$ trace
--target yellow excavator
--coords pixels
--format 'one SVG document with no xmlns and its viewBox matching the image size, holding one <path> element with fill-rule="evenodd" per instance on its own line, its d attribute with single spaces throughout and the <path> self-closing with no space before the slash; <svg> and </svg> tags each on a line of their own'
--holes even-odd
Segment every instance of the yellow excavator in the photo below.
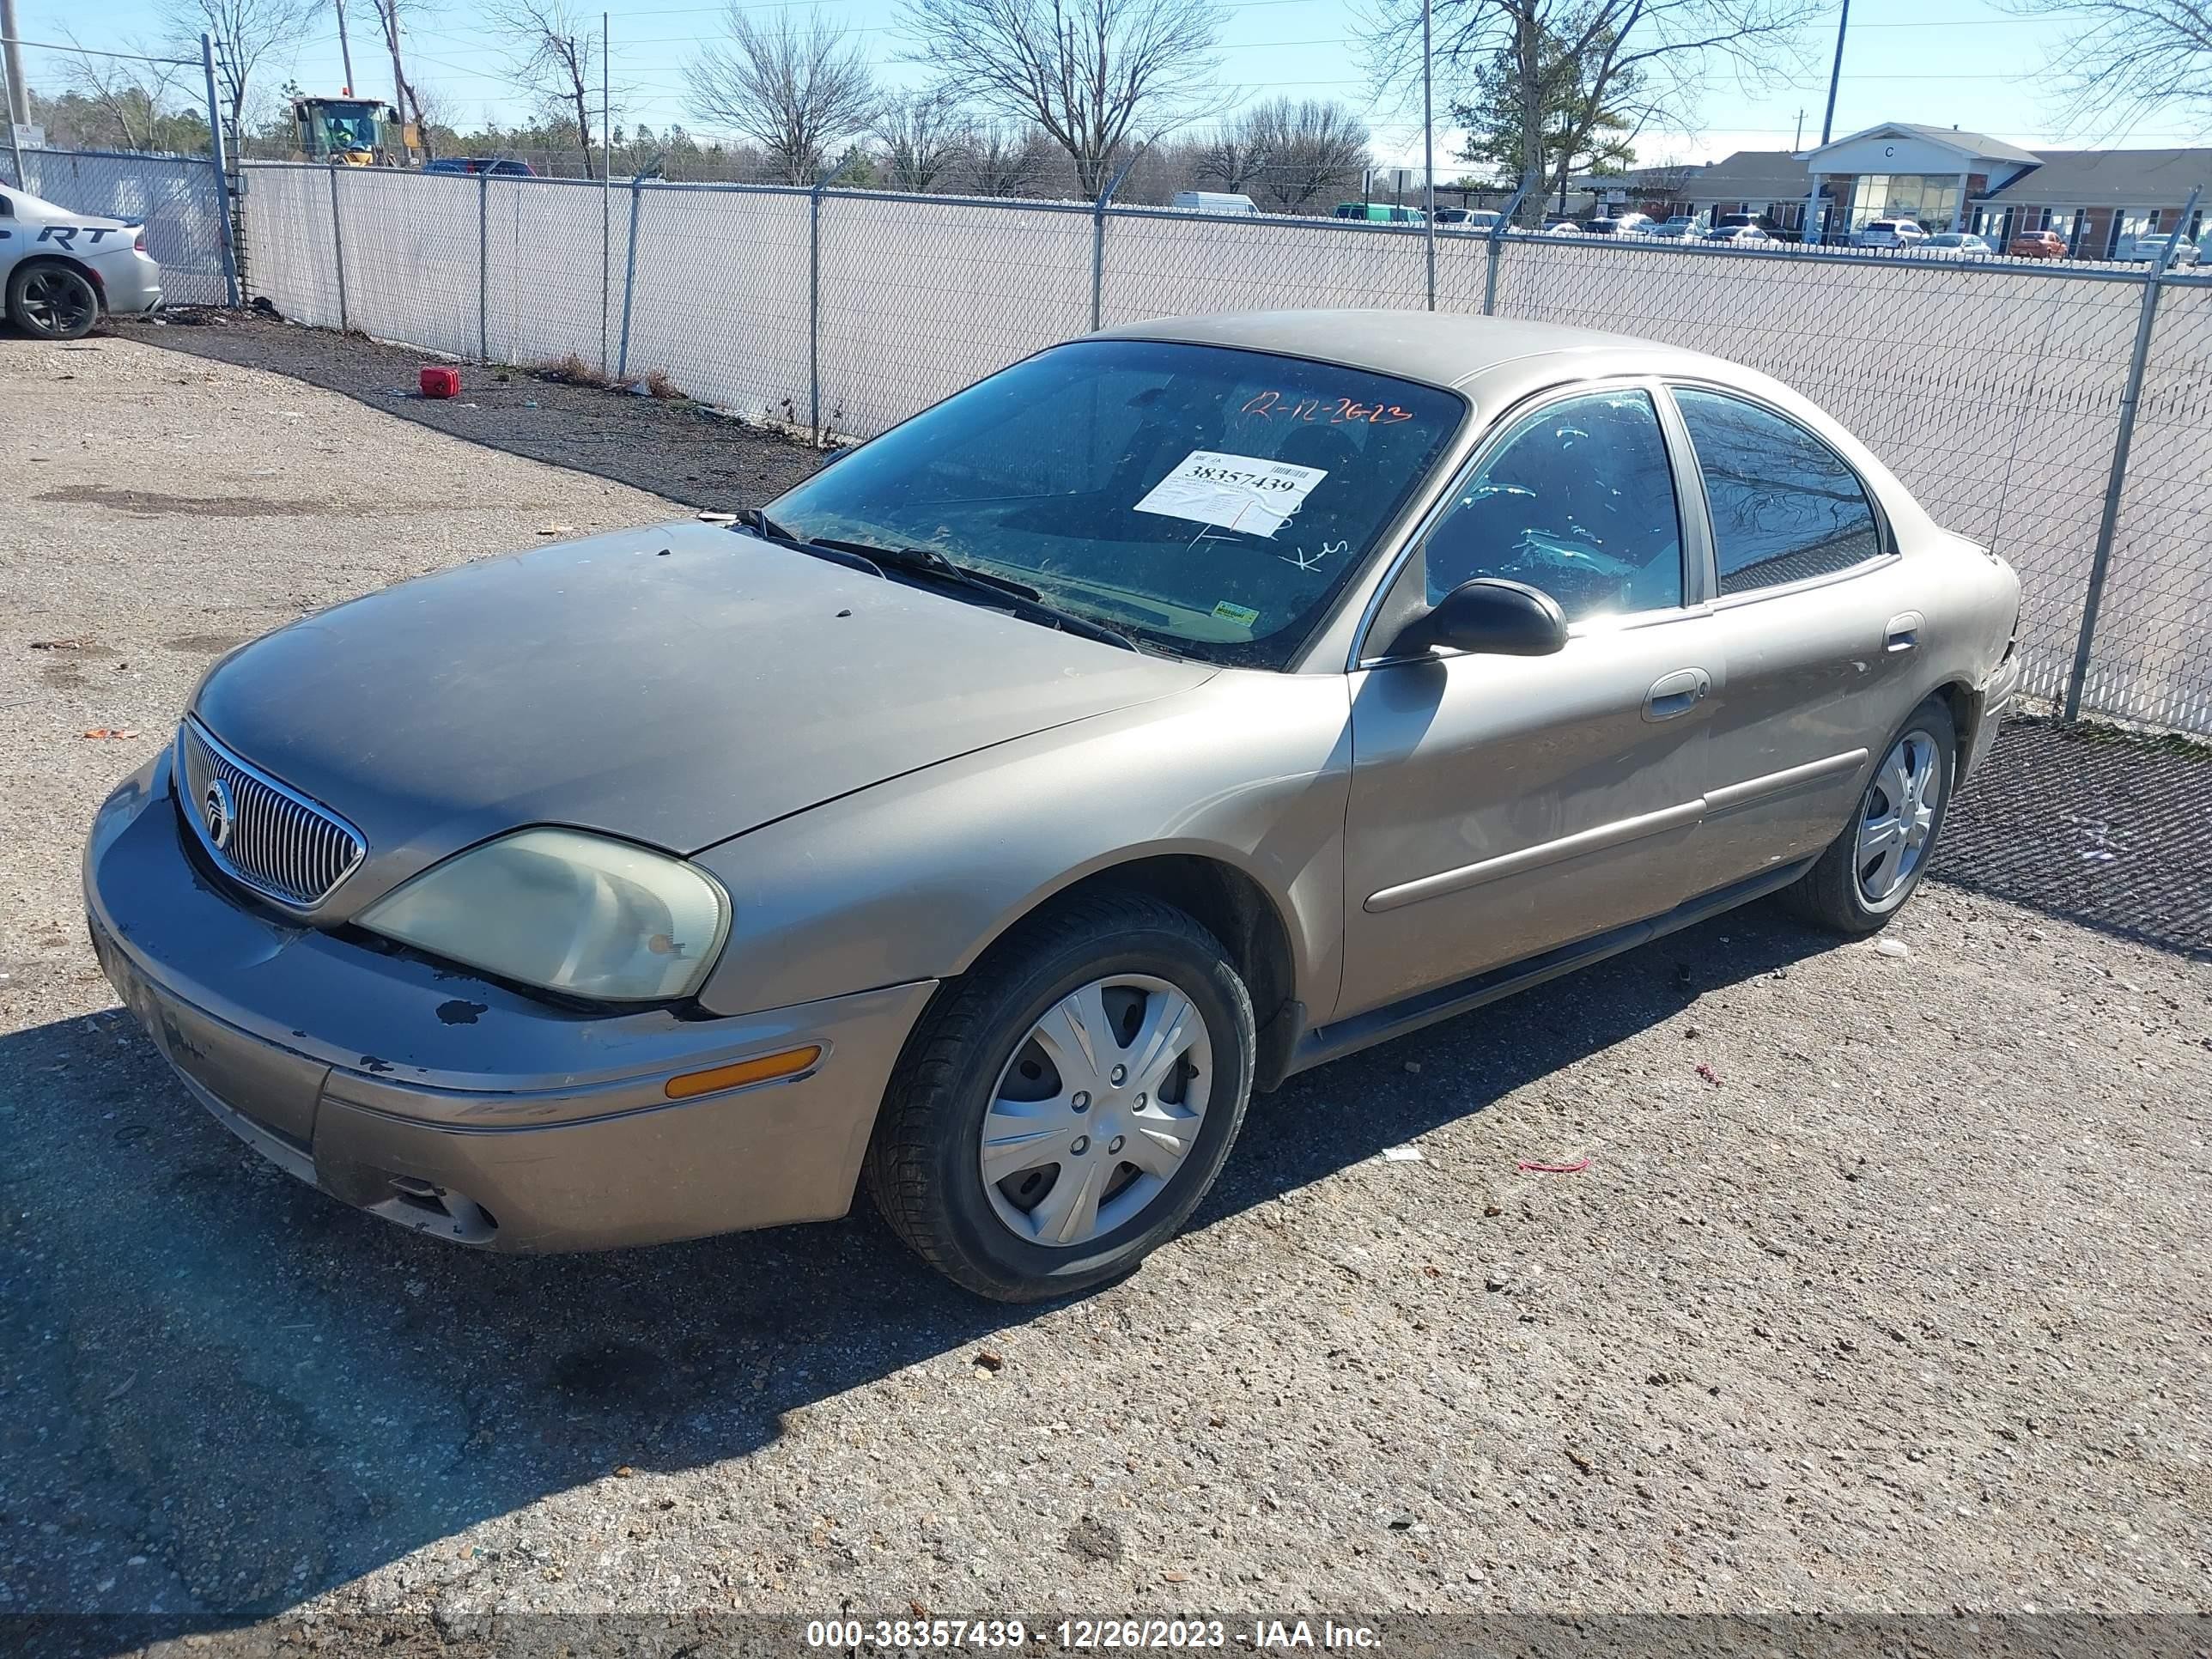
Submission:
<svg viewBox="0 0 2212 1659">
<path fill-rule="evenodd" d="M 404 167 L 410 165 L 419 143 L 413 125 L 404 123 L 396 107 L 376 100 L 349 98 L 301 97 L 293 100 L 295 160 L 353 167 Z"/>
</svg>

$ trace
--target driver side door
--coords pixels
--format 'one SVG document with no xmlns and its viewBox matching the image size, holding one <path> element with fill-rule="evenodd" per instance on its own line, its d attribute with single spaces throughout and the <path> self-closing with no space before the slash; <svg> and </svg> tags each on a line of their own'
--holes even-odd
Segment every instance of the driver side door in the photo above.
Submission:
<svg viewBox="0 0 2212 1659">
<path fill-rule="evenodd" d="M 1394 580 L 1352 680 L 1354 766 L 1348 811 L 1346 963 L 1339 1020 L 1669 910 L 1698 890 L 1697 830 L 1702 810 L 1708 708 L 1724 662 L 1706 600 L 1709 564 L 1702 514 L 1684 512 L 1674 475 L 1674 411 L 1647 382 L 1571 388 L 1520 415 L 1477 456 Z M 1463 580 L 1498 576 L 1541 588 L 1559 603 L 1570 625 L 1567 645 L 1553 655 L 1529 658 L 1443 652 L 1393 659 L 1389 645 L 1400 626 Z"/>
</svg>

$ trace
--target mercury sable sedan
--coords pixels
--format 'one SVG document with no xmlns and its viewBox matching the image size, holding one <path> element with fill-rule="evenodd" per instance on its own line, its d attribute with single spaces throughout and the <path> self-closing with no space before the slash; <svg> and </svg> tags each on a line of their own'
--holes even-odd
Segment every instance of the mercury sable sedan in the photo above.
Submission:
<svg viewBox="0 0 2212 1659">
<path fill-rule="evenodd" d="M 1488 319 L 1340 311 L 1135 324 L 1037 353 L 847 453 L 741 523 L 629 530 L 458 568 L 320 612 L 231 653 L 198 687 L 172 748 L 111 795 L 93 827 L 83 872 L 93 937 L 107 973 L 198 1102 L 272 1161 L 352 1205 L 463 1243 L 533 1252 L 624 1245 L 841 1215 L 864 1181 L 900 1236 L 963 1286 L 1006 1299 L 1081 1290 L 1127 1270 L 1179 1227 L 1222 1170 L 1255 1090 L 1770 893 L 1846 936 L 1878 930 L 1911 895 L 2018 675 L 2014 573 L 1984 549 L 1938 527 L 1868 449 L 1798 394 L 1747 368 L 1637 339 Z"/>
</svg>

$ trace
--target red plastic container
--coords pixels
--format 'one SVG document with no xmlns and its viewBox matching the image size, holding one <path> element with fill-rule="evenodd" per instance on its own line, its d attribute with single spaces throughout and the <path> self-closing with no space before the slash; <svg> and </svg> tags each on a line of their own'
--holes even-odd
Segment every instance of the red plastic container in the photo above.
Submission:
<svg viewBox="0 0 2212 1659">
<path fill-rule="evenodd" d="M 459 368 L 448 366 L 425 366 L 420 369 L 419 383 L 422 395 L 428 398 L 450 398 L 459 395 L 462 387 Z"/>
</svg>

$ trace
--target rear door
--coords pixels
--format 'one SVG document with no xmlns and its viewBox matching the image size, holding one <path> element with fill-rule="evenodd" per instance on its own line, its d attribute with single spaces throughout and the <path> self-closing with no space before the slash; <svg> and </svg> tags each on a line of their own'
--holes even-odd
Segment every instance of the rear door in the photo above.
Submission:
<svg viewBox="0 0 2212 1659">
<path fill-rule="evenodd" d="M 1721 674 L 1717 629 L 1702 609 L 1703 542 L 1680 509 L 1656 385 L 1635 380 L 1555 392 L 1507 423 L 1459 480 L 1384 598 L 1352 684 L 1354 769 L 1347 811 L 1346 969 L 1339 1018 L 1672 908 L 1699 880 L 1693 849 L 1701 805 L 1706 711 Z M 1565 650 L 1537 659 L 1447 653 L 1392 660 L 1389 641 L 1404 618 L 1473 576 L 1499 576 L 1540 587 L 1559 602 L 1571 625 Z"/>
<path fill-rule="evenodd" d="M 1709 712 L 1706 812 L 1699 852 L 1706 885 L 1717 887 L 1819 851 L 1845 824 L 1878 750 L 1916 701 L 1914 665 L 1925 619 L 1912 607 L 1905 568 L 1869 489 L 1849 464 L 1819 436 L 1787 414 L 1732 390 L 1682 383 L 1670 388 L 1694 458 L 1694 484 L 1707 512 L 1717 576 L 1712 610 L 1723 686 Z"/>
</svg>

